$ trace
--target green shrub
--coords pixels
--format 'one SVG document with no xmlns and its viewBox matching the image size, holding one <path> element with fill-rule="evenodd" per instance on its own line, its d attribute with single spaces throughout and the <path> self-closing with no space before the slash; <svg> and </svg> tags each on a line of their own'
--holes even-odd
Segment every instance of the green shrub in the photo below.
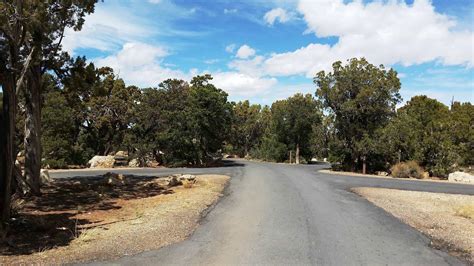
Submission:
<svg viewBox="0 0 474 266">
<path fill-rule="evenodd" d="M 402 162 L 395 165 L 391 168 L 391 173 L 393 177 L 400 178 L 413 178 L 422 179 L 423 177 L 423 169 L 419 166 L 417 162 L 413 161 L 410 161 L 406 162 Z"/>
<path fill-rule="evenodd" d="M 274 137 L 270 136 L 271 137 L 264 137 L 264 138 L 261 144 L 258 148 L 252 150 L 250 154 L 252 158 L 262 159 L 266 161 L 281 162 L 285 161 L 288 157 L 288 152 L 287 147 L 285 144 L 278 141 Z"/>
<path fill-rule="evenodd" d="M 67 169 L 68 167 L 68 166 L 64 159 L 48 159 L 43 161 L 43 166 L 50 169 Z"/>
</svg>

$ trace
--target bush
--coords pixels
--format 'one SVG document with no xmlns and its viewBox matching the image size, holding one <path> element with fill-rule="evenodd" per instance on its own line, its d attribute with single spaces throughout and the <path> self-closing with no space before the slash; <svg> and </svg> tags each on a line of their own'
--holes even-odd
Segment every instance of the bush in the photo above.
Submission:
<svg viewBox="0 0 474 266">
<path fill-rule="evenodd" d="M 255 158 L 267 161 L 280 162 L 285 161 L 288 157 L 287 145 L 277 141 L 275 137 L 269 136 L 271 137 L 264 137 L 264 138 L 261 144 L 258 148 L 252 150 L 250 154 L 252 158 Z"/>
<path fill-rule="evenodd" d="M 402 162 L 395 165 L 391 168 L 391 173 L 393 177 L 400 178 L 413 178 L 422 179 L 424 175 L 422 174 L 424 173 L 423 169 L 419 166 L 417 162 L 413 161 L 410 161 L 406 162 Z"/>
</svg>

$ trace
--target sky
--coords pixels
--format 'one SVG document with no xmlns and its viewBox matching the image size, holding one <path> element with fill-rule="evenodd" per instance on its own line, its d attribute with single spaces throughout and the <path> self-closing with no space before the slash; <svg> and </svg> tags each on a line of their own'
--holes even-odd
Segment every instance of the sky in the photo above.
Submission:
<svg viewBox="0 0 474 266">
<path fill-rule="evenodd" d="M 169 78 L 177 78 L 189 81 L 195 75 L 209 73 L 214 77 L 213 83 L 228 93 L 231 101 L 249 99 L 252 103 L 269 104 L 276 100 L 288 97 L 298 92 L 315 94 L 316 87 L 313 83 L 313 78 L 320 70 L 331 71 L 332 63 L 339 60 L 344 62 L 349 58 L 364 57 L 373 64 L 395 69 L 402 83 L 401 94 L 405 102 L 415 95 L 423 94 L 449 105 L 451 100 L 474 103 L 474 0 L 378 0 L 374 1 L 322 0 L 172 0 L 105 0 L 97 4 L 95 12 L 87 17 L 81 32 L 68 29 L 62 47 L 75 56 L 85 56 L 98 66 L 110 66 L 127 84 L 142 87 L 156 87 L 162 81 Z"/>
</svg>

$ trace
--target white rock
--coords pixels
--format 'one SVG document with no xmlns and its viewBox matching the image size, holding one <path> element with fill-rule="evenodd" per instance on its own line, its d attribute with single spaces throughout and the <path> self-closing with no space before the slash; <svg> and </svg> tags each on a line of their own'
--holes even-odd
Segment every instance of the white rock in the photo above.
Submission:
<svg viewBox="0 0 474 266">
<path fill-rule="evenodd" d="M 112 168 L 114 165 L 115 161 L 114 156 L 94 156 L 88 163 L 89 167 L 92 168 Z"/>
<path fill-rule="evenodd" d="M 133 159 L 129 162 L 128 166 L 129 164 L 129 167 L 140 167 L 140 163 L 138 159 Z"/>
<path fill-rule="evenodd" d="M 448 181 L 453 182 L 473 183 L 474 183 L 474 175 L 464 172 L 457 171 L 452 173 L 448 175 Z"/>
</svg>

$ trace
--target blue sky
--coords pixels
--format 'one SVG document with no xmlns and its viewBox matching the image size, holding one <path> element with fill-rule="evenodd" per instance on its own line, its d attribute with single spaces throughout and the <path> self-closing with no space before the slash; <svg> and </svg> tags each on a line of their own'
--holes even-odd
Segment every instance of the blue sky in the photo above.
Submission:
<svg viewBox="0 0 474 266">
<path fill-rule="evenodd" d="M 95 13 L 86 18 L 86 22 L 81 32 L 67 31 L 63 47 L 74 55 L 84 55 L 99 66 L 106 65 L 113 67 L 120 77 L 128 83 L 143 87 L 156 86 L 165 78 L 179 78 L 187 80 L 197 74 L 209 73 L 213 75 L 215 84 L 229 93 L 230 100 L 250 99 L 254 103 L 270 104 L 275 100 L 285 98 L 297 92 L 314 93 L 315 88 L 311 78 L 320 70 L 329 70 L 333 61 L 364 56 L 374 64 L 381 64 L 396 69 L 402 82 L 401 93 L 405 101 L 416 94 L 425 94 L 447 104 L 453 99 L 474 102 L 474 20 L 473 16 L 474 0 L 402 1 L 282 0 L 239 1 L 209 0 L 186 1 L 182 0 L 106 0 L 97 4 Z"/>
</svg>

